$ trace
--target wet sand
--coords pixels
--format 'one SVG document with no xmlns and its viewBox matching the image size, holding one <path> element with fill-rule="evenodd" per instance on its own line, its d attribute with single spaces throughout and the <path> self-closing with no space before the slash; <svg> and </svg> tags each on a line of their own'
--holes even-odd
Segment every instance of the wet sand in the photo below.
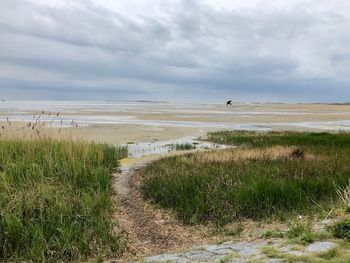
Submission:
<svg viewBox="0 0 350 263">
<path fill-rule="evenodd" d="M 39 121 L 45 125 L 45 130 L 55 136 L 66 136 L 116 144 L 162 141 L 187 137 L 196 137 L 205 135 L 208 131 L 242 129 L 247 130 L 297 130 L 301 131 L 350 130 L 350 105 L 312 104 L 249 104 L 237 103 L 232 106 L 209 104 L 196 104 L 192 105 L 150 102 L 77 102 L 55 101 L 5 101 L 0 104 L 0 124 L 6 127 L 7 133 L 18 134 L 28 131 L 23 127 L 29 122 L 33 123 L 40 116 Z M 13 126 L 8 127 L 7 117 Z"/>
</svg>

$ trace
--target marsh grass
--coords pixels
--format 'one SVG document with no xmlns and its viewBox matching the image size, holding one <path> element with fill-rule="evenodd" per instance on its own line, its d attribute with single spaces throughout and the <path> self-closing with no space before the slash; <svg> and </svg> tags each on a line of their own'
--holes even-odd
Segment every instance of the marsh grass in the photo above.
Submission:
<svg viewBox="0 0 350 263">
<path fill-rule="evenodd" d="M 220 131 L 222 132 L 208 133 L 207 139 L 213 142 L 232 145 L 237 145 L 260 148 L 274 146 L 272 145 L 289 146 L 301 146 L 313 149 L 314 150 L 322 150 L 329 147 L 334 150 L 343 149 L 350 145 L 350 137 L 349 133 L 345 132 L 330 133 L 324 132 L 281 132 L 277 131 L 269 132 L 237 131 Z"/>
<path fill-rule="evenodd" d="M 292 214 L 307 214 L 317 212 L 321 208 L 328 211 L 335 205 L 340 204 L 336 189 L 343 188 L 347 185 L 350 175 L 350 164 L 348 160 L 350 152 L 350 135 L 345 133 L 334 134 L 322 133 L 295 133 L 289 132 L 283 133 L 277 132 L 265 133 L 243 132 L 220 132 L 209 134 L 208 138 L 214 142 L 238 145 L 246 145 L 236 149 L 231 149 L 178 156 L 162 159 L 148 166 L 143 173 L 144 182 L 141 190 L 147 199 L 165 208 L 173 210 L 180 219 L 186 223 L 198 223 L 213 222 L 221 225 L 243 218 L 261 219 L 274 217 L 285 218 Z M 301 157 L 295 153 L 302 153 Z"/>
<path fill-rule="evenodd" d="M 28 139 L 4 138 L 0 139 L 0 261 L 11 261 L 30 260 L 36 262 L 49 262 L 83 260 L 92 257 L 121 253 L 125 246 L 122 239 L 113 233 L 111 190 L 112 169 L 118 165 L 118 159 L 125 157 L 127 153 L 125 148 L 115 147 L 102 144 L 98 144 L 65 140 L 58 141 L 47 138 L 37 137 Z"/>
</svg>

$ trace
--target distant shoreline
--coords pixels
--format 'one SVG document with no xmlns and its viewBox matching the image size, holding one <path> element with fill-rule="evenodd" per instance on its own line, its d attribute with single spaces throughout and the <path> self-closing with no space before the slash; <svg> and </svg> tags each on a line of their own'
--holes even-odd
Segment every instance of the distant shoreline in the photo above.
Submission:
<svg viewBox="0 0 350 263">
<path fill-rule="evenodd" d="M 225 98 L 221 101 L 209 102 L 203 102 L 195 101 L 191 102 L 187 101 L 181 102 L 177 101 L 155 100 L 77 100 L 55 99 L 37 99 L 33 100 L 29 99 L 28 100 L 18 99 L 2 99 L 1 102 L 90 102 L 95 103 L 99 102 L 110 103 L 116 103 L 120 102 L 129 103 L 144 103 L 167 104 L 177 104 L 192 105 L 190 104 L 199 105 L 225 105 Z M 275 102 L 269 101 L 271 102 L 265 101 L 232 101 L 232 105 L 242 105 L 246 104 L 251 105 L 259 105 L 263 104 L 270 105 L 343 105 L 345 106 L 350 105 L 350 102 Z"/>
</svg>

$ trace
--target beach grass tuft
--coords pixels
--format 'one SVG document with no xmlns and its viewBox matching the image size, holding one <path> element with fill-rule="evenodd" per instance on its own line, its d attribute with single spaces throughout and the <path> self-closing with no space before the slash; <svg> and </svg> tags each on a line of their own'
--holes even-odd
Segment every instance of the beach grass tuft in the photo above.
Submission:
<svg viewBox="0 0 350 263">
<path fill-rule="evenodd" d="M 118 164 L 119 159 L 125 157 L 127 153 L 125 148 L 84 142 L 77 142 L 62 140 L 58 141 L 47 138 L 43 139 L 38 137 L 37 139 L 0 139 L 0 260 L 7 261 L 28 261 L 40 262 L 76 261 L 110 254 L 117 255 L 121 253 L 125 246 L 123 239 L 113 233 L 113 224 L 112 219 L 113 205 L 111 201 L 111 190 L 112 171 Z"/>
</svg>

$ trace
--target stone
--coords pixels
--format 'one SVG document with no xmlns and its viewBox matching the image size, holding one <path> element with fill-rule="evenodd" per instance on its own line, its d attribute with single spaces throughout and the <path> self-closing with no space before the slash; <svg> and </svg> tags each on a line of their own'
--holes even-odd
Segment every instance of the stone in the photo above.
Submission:
<svg viewBox="0 0 350 263">
<path fill-rule="evenodd" d="M 228 261 L 234 259 L 237 257 L 230 257 L 227 255 L 219 255 L 215 257 L 216 258 L 211 261 L 211 262 L 215 263 L 230 262 Z"/>
<path fill-rule="evenodd" d="M 188 260 L 184 258 L 182 258 L 177 254 L 163 254 L 161 255 L 148 257 L 144 258 L 143 262 L 171 262 L 184 263 L 188 262 Z"/>
<path fill-rule="evenodd" d="M 247 261 L 243 259 L 241 259 L 235 258 L 230 260 L 229 259 L 228 263 L 243 263 Z"/>
<path fill-rule="evenodd" d="M 326 241 L 328 242 L 316 242 L 311 244 L 306 247 L 306 252 L 311 253 L 321 253 L 326 252 L 336 247 L 337 246 L 336 243 Z"/>
<path fill-rule="evenodd" d="M 232 249 L 237 251 L 242 250 L 248 247 L 251 247 L 252 245 L 246 242 L 238 242 L 240 243 L 232 244 L 230 245 L 230 249 L 231 247 Z"/>
<path fill-rule="evenodd" d="M 284 261 L 282 259 L 276 258 L 270 258 L 266 260 L 266 263 L 281 263 Z"/>
<path fill-rule="evenodd" d="M 281 248 L 280 249 L 281 252 L 284 252 L 291 255 L 298 256 L 302 256 L 306 255 L 306 253 L 302 251 L 298 250 L 296 250 L 294 245 L 288 245 L 286 246 L 285 246 Z"/>
<path fill-rule="evenodd" d="M 280 251 L 284 252 L 288 252 L 292 250 L 293 250 L 294 245 L 293 247 L 293 245 L 288 245 L 283 247 L 282 248 L 281 246 Z"/>
<path fill-rule="evenodd" d="M 219 255 L 227 255 L 234 252 L 232 249 L 222 248 L 223 249 L 219 249 L 212 252 Z"/>
<path fill-rule="evenodd" d="M 288 251 L 285 253 L 295 256 L 304 256 L 307 254 L 305 252 L 297 250 L 290 250 L 292 251 Z"/>
<path fill-rule="evenodd" d="M 238 254 L 241 256 L 246 257 L 250 257 L 259 253 L 259 250 L 256 249 L 251 247 L 246 247 L 238 251 Z"/>
<path fill-rule="evenodd" d="M 231 248 L 223 247 L 221 248 L 219 247 L 215 249 L 207 250 L 210 251 L 212 253 L 214 253 L 218 255 L 226 255 L 231 253 L 234 252 Z"/>
<path fill-rule="evenodd" d="M 284 262 L 283 259 L 277 258 L 266 258 L 266 255 L 261 250 L 265 243 L 263 242 L 238 242 L 240 243 L 224 242 L 226 243 L 211 245 L 199 246 L 183 253 L 175 254 L 164 254 L 156 256 L 146 257 L 142 262 L 171 262 L 175 263 L 208 262 L 220 262 L 224 261 L 228 263 L 241 263 L 253 261 L 272 263 L 280 263 Z M 281 252 L 296 256 L 303 256 L 314 253 L 324 253 L 338 246 L 335 242 L 326 241 L 324 242 L 316 242 L 305 247 L 305 252 L 303 247 L 299 247 L 304 250 L 300 250 L 294 245 L 288 245 L 282 246 L 281 242 L 277 242 L 273 247 L 280 250 Z"/>
<path fill-rule="evenodd" d="M 187 258 L 191 260 L 202 260 L 206 261 L 212 259 L 215 255 L 211 253 L 204 251 L 200 252 L 196 251 L 194 252 L 189 252 L 182 254 L 182 256 Z"/>
<path fill-rule="evenodd" d="M 211 245 L 206 247 L 206 250 L 210 252 L 217 251 L 215 250 L 227 249 L 232 250 L 231 246 L 222 244 L 220 245 Z"/>
</svg>

